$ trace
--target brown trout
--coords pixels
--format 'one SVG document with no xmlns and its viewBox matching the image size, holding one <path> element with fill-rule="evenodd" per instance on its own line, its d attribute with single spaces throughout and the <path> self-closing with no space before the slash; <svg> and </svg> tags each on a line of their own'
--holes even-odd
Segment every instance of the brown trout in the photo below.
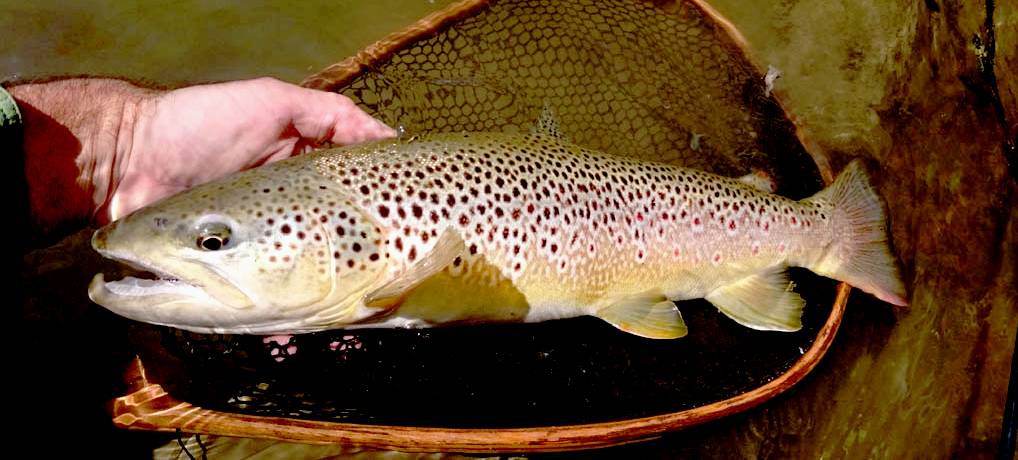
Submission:
<svg viewBox="0 0 1018 460">
<path fill-rule="evenodd" d="M 98 273 L 88 291 L 95 302 L 127 318 L 205 333 L 285 334 L 354 327 L 422 327 L 475 322 L 532 322 L 593 314 L 624 331 L 650 338 L 679 338 L 688 332 L 674 301 L 703 297 L 739 324 L 762 330 L 793 331 L 799 329 L 804 302 L 788 282 L 786 266 L 797 266 L 849 283 L 889 303 L 905 305 L 905 291 L 888 248 L 882 204 L 858 161 L 850 164 L 830 187 L 800 202 L 759 190 L 740 180 L 667 165 L 610 156 L 576 146 L 549 134 L 441 134 L 407 141 L 390 140 L 310 153 L 201 185 L 140 210 L 97 231 L 91 243 L 102 255 L 151 271 L 159 280 L 131 278 L 108 282 Z"/>
</svg>

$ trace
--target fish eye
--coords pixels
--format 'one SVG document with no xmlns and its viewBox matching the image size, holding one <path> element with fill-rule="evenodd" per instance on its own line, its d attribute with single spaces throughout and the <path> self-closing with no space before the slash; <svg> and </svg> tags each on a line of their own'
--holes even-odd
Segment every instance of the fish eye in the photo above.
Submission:
<svg viewBox="0 0 1018 460">
<path fill-rule="evenodd" d="M 199 237 L 198 242 L 199 247 L 206 250 L 215 251 L 220 249 L 229 241 L 214 235 L 210 235 L 208 236 L 203 236 Z"/>
<path fill-rule="evenodd" d="M 202 225 L 199 229 L 196 241 L 196 246 L 200 249 L 207 251 L 217 251 L 226 247 L 230 242 L 231 231 L 229 226 L 221 223 L 211 223 Z"/>
</svg>

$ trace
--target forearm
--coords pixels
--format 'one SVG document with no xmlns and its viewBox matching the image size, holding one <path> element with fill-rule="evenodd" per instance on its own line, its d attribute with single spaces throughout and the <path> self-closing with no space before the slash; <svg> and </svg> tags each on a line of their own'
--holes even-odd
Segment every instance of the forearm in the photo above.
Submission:
<svg viewBox="0 0 1018 460">
<path fill-rule="evenodd" d="M 154 95 L 154 91 L 139 88 L 123 81 L 110 79 L 68 79 L 48 82 L 23 84 L 7 88 L 21 109 L 24 125 L 23 146 L 29 203 L 34 226 L 41 232 L 48 233 L 69 225 L 79 226 L 86 223 L 105 223 L 108 219 L 104 207 L 117 184 L 118 172 L 126 166 L 133 137 L 134 124 L 139 107 Z"/>
</svg>

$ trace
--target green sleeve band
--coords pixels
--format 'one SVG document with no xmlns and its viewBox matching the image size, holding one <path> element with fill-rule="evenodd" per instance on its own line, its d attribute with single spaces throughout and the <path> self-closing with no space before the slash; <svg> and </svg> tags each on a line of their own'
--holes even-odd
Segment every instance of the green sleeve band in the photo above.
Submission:
<svg viewBox="0 0 1018 460">
<path fill-rule="evenodd" d="M 9 134 L 20 131 L 22 120 L 20 112 L 14 99 L 1 85 L 0 88 L 0 134 L 0 138 L 5 139 L 16 137 Z"/>
</svg>

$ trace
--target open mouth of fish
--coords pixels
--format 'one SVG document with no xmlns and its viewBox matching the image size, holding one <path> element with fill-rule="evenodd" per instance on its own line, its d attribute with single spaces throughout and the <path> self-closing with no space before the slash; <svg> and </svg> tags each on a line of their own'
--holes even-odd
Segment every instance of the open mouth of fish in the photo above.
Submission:
<svg viewBox="0 0 1018 460">
<path fill-rule="evenodd" d="M 150 310 L 168 304 L 193 303 L 208 303 L 212 300 L 202 287 L 183 280 L 179 277 L 142 262 L 110 253 L 103 254 L 129 267 L 122 279 L 106 281 L 104 272 L 96 274 L 89 286 L 89 296 L 94 302 L 122 315 L 133 318 L 141 310 Z"/>
<path fill-rule="evenodd" d="M 108 308 L 129 316 L 124 310 L 116 306 L 129 303 L 133 300 L 139 301 L 147 299 L 153 304 L 162 303 L 155 300 L 159 298 L 173 297 L 177 299 L 189 298 L 196 299 L 208 299 L 207 294 L 199 287 L 175 278 L 142 278 L 131 276 L 118 280 L 106 281 L 103 274 L 99 273 L 93 279 L 89 287 L 89 294 L 93 301 Z"/>
<path fill-rule="evenodd" d="M 154 294 L 171 290 L 176 291 L 183 287 L 194 286 L 173 275 L 137 261 L 131 260 L 111 254 L 104 254 L 130 268 L 124 269 L 125 275 L 122 279 L 106 281 L 103 273 L 98 273 L 91 284 L 103 283 L 104 288 L 117 295 L 128 296 L 142 296 Z"/>
<path fill-rule="evenodd" d="M 104 274 L 100 273 L 93 279 L 93 284 L 102 283 L 102 287 L 111 293 L 119 296 L 140 297 L 163 293 L 179 293 L 183 290 L 192 289 L 200 290 L 195 286 L 174 277 L 163 277 L 153 274 L 144 274 L 137 276 L 127 276 L 119 280 L 105 281 Z"/>
</svg>

